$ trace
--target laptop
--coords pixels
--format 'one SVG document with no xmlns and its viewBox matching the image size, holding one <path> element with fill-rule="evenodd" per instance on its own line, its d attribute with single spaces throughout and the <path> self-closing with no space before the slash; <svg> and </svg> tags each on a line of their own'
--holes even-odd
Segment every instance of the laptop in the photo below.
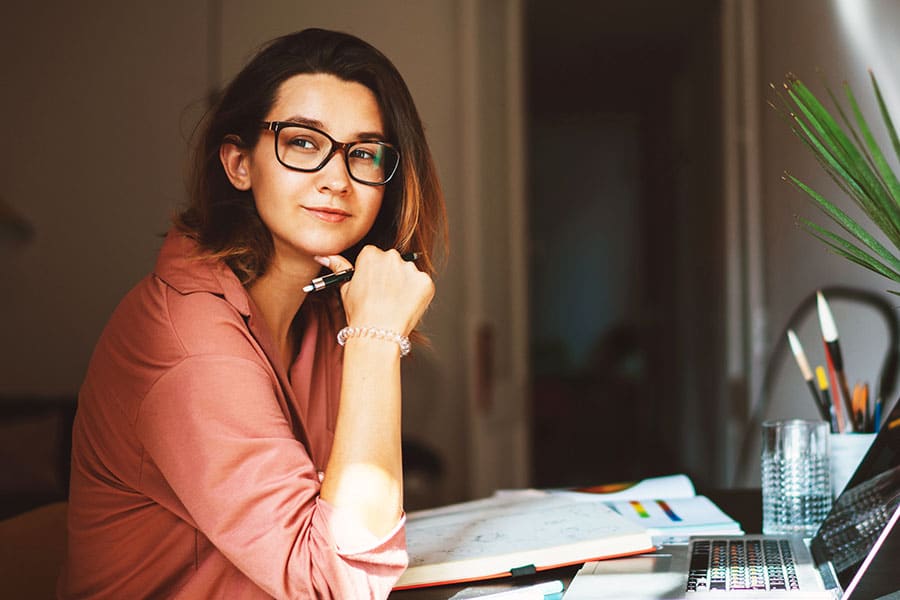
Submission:
<svg viewBox="0 0 900 600">
<path fill-rule="evenodd" d="M 865 599 L 874 598 L 900 600 L 900 441 L 900 402 L 897 402 L 853 476 L 834 502 L 832 509 L 813 538 L 807 541 L 795 536 L 752 535 L 691 537 L 687 544 L 662 545 L 654 552 L 634 557 L 586 563 L 578 572 L 565 593 L 564 600 L 580 600 L 603 598 L 677 598 L 701 600 L 707 598 Z"/>
</svg>

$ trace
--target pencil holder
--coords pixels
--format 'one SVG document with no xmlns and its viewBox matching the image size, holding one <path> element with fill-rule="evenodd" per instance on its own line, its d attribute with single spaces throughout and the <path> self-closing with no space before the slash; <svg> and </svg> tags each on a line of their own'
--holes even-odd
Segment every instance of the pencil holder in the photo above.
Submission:
<svg viewBox="0 0 900 600">
<path fill-rule="evenodd" d="M 837 497 L 849 481 L 877 435 L 873 433 L 831 433 L 830 438 L 830 459 L 831 477 L 833 497 Z"/>
</svg>

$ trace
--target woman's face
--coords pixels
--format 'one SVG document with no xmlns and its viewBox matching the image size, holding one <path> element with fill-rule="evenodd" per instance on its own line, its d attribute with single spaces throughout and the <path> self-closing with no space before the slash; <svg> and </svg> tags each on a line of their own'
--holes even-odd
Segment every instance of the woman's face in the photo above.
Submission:
<svg viewBox="0 0 900 600">
<path fill-rule="evenodd" d="M 312 256 L 339 254 L 359 242 L 371 229 L 381 207 L 385 187 L 368 185 L 353 180 L 348 173 L 342 152 L 336 152 L 321 170 L 313 172 L 294 171 L 280 164 L 275 154 L 274 131 L 263 131 L 255 147 L 243 157 L 249 187 L 252 191 L 260 217 L 272 234 L 276 260 L 310 260 Z M 363 139 L 386 139 L 382 118 L 374 93 L 362 84 L 345 81 L 328 74 L 300 74 L 283 81 L 274 103 L 266 117 L 266 121 L 289 121 L 307 125 L 325 132 L 338 142 L 351 142 Z"/>
</svg>

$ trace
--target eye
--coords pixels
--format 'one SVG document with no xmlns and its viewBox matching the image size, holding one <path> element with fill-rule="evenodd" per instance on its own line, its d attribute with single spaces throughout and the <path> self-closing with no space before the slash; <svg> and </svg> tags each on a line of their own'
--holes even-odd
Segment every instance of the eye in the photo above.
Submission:
<svg viewBox="0 0 900 600">
<path fill-rule="evenodd" d="M 350 154 L 350 158 L 358 160 L 363 160 L 370 161 L 375 160 L 377 155 L 375 150 L 368 147 L 363 147 L 357 146 L 352 149 Z"/>
<path fill-rule="evenodd" d="M 314 151 L 318 151 L 319 147 L 315 140 L 309 136 L 303 135 L 293 135 L 287 139 L 285 143 L 293 150 Z"/>
</svg>

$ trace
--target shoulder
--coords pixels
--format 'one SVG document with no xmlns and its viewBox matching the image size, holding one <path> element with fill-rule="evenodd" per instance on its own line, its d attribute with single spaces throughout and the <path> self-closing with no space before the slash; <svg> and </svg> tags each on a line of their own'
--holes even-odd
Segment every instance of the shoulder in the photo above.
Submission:
<svg viewBox="0 0 900 600">
<path fill-rule="evenodd" d="M 175 230 L 169 232 L 161 250 L 153 274 L 144 289 L 143 308 L 150 314 L 157 314 L 159 321 L 164 322 L 182 346 L 185 354 L 224 353 L 242 347 L 249 337 L 245 319 L 250 315 L 250 304 L 247 292 L 224 261 L 204 255 L 197 242 L 185 234 Z"/>
<path fill-rule="evenodd" d="M 246 346 L 252 337 L 243 313 L 223 296 L 210 292 L 199 291 L 184 294 L 160 281 L 157 281 L 162 299 L 162 307 L 171 332 L 178 340 L 186 355 L 232 353 Z"/>
<path fill-rule="evenodd" d="M 127 362 L 132 360 L 142 365 L 164 367 L 193 354 L 236 354 L 241 357 L 254 358 L 259 355 L 248 346 L 251 338 L 245 320 L 249 315 L 249 301 L 247 293 L 236 277 L 222 261 L 208 258 L 198 253 L 196 243 L 178 232 L 170 232 L 162 247 L 155 269 L 127 293 L 115 310 L 102 334 L 98 350 L 106 347 Z"/>
</svg>

